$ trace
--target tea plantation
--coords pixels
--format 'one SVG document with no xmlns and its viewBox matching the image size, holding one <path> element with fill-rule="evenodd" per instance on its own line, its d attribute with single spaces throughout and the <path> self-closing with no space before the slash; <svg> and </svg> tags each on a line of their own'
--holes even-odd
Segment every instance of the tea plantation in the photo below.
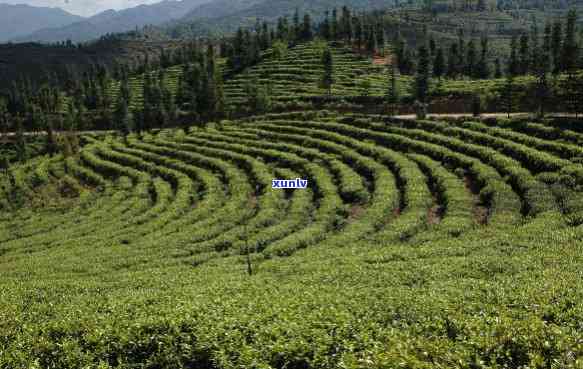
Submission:
<svg viewBox="0 0 583 369">
<path fill-rule="evenodd" d="M 0 368 L 583 368 L 583 132 L 577 127 L 558 129 L 552 123 L 405 121 L 381 116 L 317 111 L 262 115 L 189 130 L 164 130 L 125 139 L 103 135 L 85 135 L 78 156 L 39 157 L 12 169 L 1 177 L 0 246 Z M 308 179 L 308 189 L 271 189 L 273 179 Z"/>
<path fill-rule="evenodd" d="M 321 77 L 323 72 L 322 55 L 324 49 L 329 47 L 333 56 L 333 75 L 334 83 L 331 92 L 334 97 L 348 99 L 359 97 L 374 97 L 381 98 L 387 94 L 389 71 L 386 64 L 392 62 L 391 48 L 388 44 L 383 51 L 388 55 L 384 59 L 379 56 L 374 62 L 370 55 L 363 55 L 341 42 L 328 42 L 318 40 L 299 44 L 288 49 L 278 50 L 271 48 L 262 53 L 262 61 L 258 64 L 232 76 L 225 59 L 217 59 L 225 78 L 224 85 L 225 99 L 230 111 L 235 112 L 245 108 L 248 103 L 248 93 L 246 89 L 249 83 L 258 85 L 268 89 L 274 108 L 289 109 L 290 106 L 304 108 L 300 101 L 325 96 L 327 91 L 321 86 Z M 431 84 L 430 89 L 432 94 L 436 96 L 465 95 L 479 93 L 490 99 L 496 99 L 500 94 L 504 84 L 504 78 L 481 80 L 457 79 L 444 78 Z M 131 91 L 130 108 L 141 109 L 143 104 L 144 74 L 129 78 L 129 86 Z M 180 78 L 184 78 L 184 64 L 164 68 L 164 82 L 174 96 L 176 95 Z M 411 97 L 412 75 L 397 75 L 397 87 L 403 97 Z M 113 81 L 106 93 L 114 106 L 118 101 L 120 81 Z M 534 81 L 533 76 L 518 76 L 516 80 L 517 89 Z M 159 70 L 149 72 L 153 80 L 158 76 Z"/>
</svg>

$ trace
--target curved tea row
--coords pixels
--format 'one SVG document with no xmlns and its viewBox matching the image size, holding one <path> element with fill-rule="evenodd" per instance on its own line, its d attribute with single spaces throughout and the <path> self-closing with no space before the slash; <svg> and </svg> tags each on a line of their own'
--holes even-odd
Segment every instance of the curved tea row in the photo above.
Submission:
<svg viewBox="0 0 583 369">
<path fill-rule="evenodd" d="M 166 130 L 154 135 L 132 136 L 123 141 L 114 137 L 90 138 L 78 158 L 43 157 L 14 168 L 0 181 L 3 194 L 13 202 L 34 200 L 34 192 L 54 184 L 75 194 L 73 206 L 57 211 L 10 210 L 0 213 L 0 253 L 10 262 L 32 254 L 48 258 L 51 252 L 62 253 L 63 263 L 54 269 L 75 272 L 74 259 L 81 257 L 94 261 L 94 271 L 147 266 L 154 257 L 159 263 L 199 265 L 218 257 L 235 257 L 251 253 L 255 259 L 288 256 L 309 247 L 341 247 L 358 241 L 380 248 L 400 243 L 417 244 L 440 238 L 459 237 L 499 229 L 517 233 L 542 221 L 560 223 L 581 233 L 583 210 L 581 187 L 583 183 L 583 152 L 577 143 L 558 134 L 547 140 L 541 137 L 548 129 L 541 125 L 514 127 L 473 122 L 460 124 L 431 121 L 401 121 L 385 117 L 356 114 L 338 114 L 326 111 L 264 115 L 188 132 Z M 308 189 L 272 189 L 272 179 L 307 179 Z"/>
</svg>

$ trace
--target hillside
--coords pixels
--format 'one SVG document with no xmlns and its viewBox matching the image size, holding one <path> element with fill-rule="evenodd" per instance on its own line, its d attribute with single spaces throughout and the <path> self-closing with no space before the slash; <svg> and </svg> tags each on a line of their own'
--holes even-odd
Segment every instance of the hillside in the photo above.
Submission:
<svg viewBox="0 0 583 369">
<path fill-rule="evenodd" d="M 171 50 L 182 44 L 178 41 L 157 41 L 137 40 L 109 39 L 86 45 L 82 47 L 75 47 L 71 45 L 46 45 L 35 43 L 7 44 L 0 44 L 0 93 L 11 87 L 13 82 L 23 78 L 35 81 L 43 80 L 48 75 L 67 76 L 78 75 L 95 65 L 101 64 L 111 67 L 117 63 L 133 64 L 144 59 L 146 53 L 152 61 L 158 59 L 163 49 Z"/>
<path fill-rule="evenodd" d="M 37 7 L 22 4 L 18 5 L 0 4 L 0 43 L 24 36 L 44 28 L 61 27 L 83 20 L 82 17 L 71 14 L 59 8 Z"/>
<path fill-rule="evenodd" d="M 583 290 L 581 286 L 583 203 L 582 131 L 576 124 L 561 128 L 550 122 L 467 122 L 401 121 L 381 116 L 318 111 L 266 115 L 184 131 L 167 130 L 123 139 L 88 135 L 79 156 L 39 158 L 12 168 L 1 180 L 5 209 L 0 212 L 0 291 L 2 363 L 14 369 L 35 362 L 38 367 L 161 368 L 337 368 L 450 367 L 452 361 L 463 367 L 580 367 L 582 352 Z M 307 179 L 308 189 L 272 189 L 273 179 Z M 25 206 L 10 208 L 7 199 Z"/>
<path fill-rule="evenodd" d="M 266 20 L 273 23 L 278 17 L 285 16 L 292 17 L 296 9 L 313 14 L 316 18 L 320 18 L 326 11 L 344 6 L 357 10 L 369 10 L 385 8 L 395 5 L 393 0 L 276 0 L 218 0 L 194 9 L 177 22 L 178 25 L 169 25 L 170 32 L 177 28 L 187 27 L 195 34 L 210 34 L 235 32 L 239 26 L 250 26 L 254 24 L 256 19 Z"/>
<path fill-rule="evenodd" d="M 350 107 L 351 103 L 367 104 L 368 108 L 382 111 L 389 86 L 389 72 L 385 64 L 393 58 L 390 44 L 385 47 L 386 57 L 366 55 L 340 42 L 327 43 L 319 40 L 291 47 L 281 55 L 270 49 L 263 53 L 263 60 L 259 64 L 248 69 L 225 80 L 224 87 L 226 103 L 232 113 L 241 113 L 248 109 L 248 94 L 246 90 L 248 84 L 258 85 L 269 90 L 274 110 L 283 110 L 319 107 L 321 100 L 332 100 L 332 107 L 336 101 L 342 106 Z M 486 111 L 500 111 L 499 98 L 505 79 L 472 80 L 443 78 L 430 84 L 430 91 L 436 98 L 429 111 L 438 112 L 466 112 L 471 111 L 469 102 L 464 98 L 478 92 L 485 97 L 484 106 Z M 334 84 L 330 98 L 320 82 L 323 71 L 321 59 L 323 49 L 328 46 L 332 50 L 334 62 L 333 69 Z M 130 78 L 131 95 L 130 106 L 134 109 L 141 109 L 143 105 L 143 74 Z M 176 96 L 179 78 L 183 78 L 184 65 L 176 65 L 165 70 L 165 82 L 174 96 Z M 411 102 L 413 75 L 397 75 L 397 85 L 401 98 Z M 119 91 L 119 82 L 113 82 L 107 93 L 111 100 L 116 103 Z M 516 84 L 525 86 L 533 81 L 531 76 L 516 78 Z M 403 112 L 412 112 L 411 107 L 405 106 Z M 225 59 L 218 61 L 225 69 Z M 153 71 L 150 76 L 155 77 L 158 71 Z"/>
</svg>

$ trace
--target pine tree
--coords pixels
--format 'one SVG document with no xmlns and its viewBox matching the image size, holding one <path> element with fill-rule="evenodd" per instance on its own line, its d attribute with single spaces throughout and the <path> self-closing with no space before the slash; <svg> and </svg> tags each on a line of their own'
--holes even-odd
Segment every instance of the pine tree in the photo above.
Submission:
<svg viewBox="0 0 583 369">
<path fill-rule="evenodd" d="M 322 56 L 323 72 L 321 83 L 322 88 L 326 89 L 329 97 L 332 93 L 332 85 L 334 84 L 333 69 L 333 57 L 330 49 L 326 48 L 324 51 Z"/>
<path fill-rule="evenodd" d="M 2 156 L 0 162 L 0 169 L 4 175 L 8 175 L 10 167 L 10 163 L 7 156 L 4 152 L 2 152 Z"/>
<path fill-rule="evenodd" d="M 519 57 L 519 66 L 518 71 L 520 75 L 525 75 L 529 73 L 530 67 L 530 62 L 529 43 L 528 36 L 523 33 L 520 38 Z"/>
<path fill-rule="evenodd" d="M 57 151 L 58 147 L 54 134 L 53 126 L 51 121 L 45 117 L 44 121 L 45 127 L 45 129 L 47 133 L 45 147 L 45 151 L 52 157 Z"/>
<path fill-rule="evenodd" d="M 8 105 L 5 99 L 1 97 L 0 98 L 0 131 L 2 135 L 6 136 L 8 131 L 8 123 L 9 119 L 8 114 Z"/>
<path fill-rule="evenodd" d="M 378 48 L 375 28 L 371 26 L 368 29 L 368 35 L 366 43 L 366 49 L 369 53 L 374 54 Z"/>
<path fill-rule="evenodd" d="M 308 41 L 312 40 L 313 36 L 312 31 L 311 17 L 307 12 L 304 16 L 303 20 L 302 29 L 302 37 L 301 37 L 303 41 Z"/>
<path fill-rule="evenodd" d="M 458 73 L 463 74 L 465 71 L 466 62 L 465 61 L 466 54 L 465 47 L 465 43 L 463 27 L 458 30 L 458 59 L 456 63 L 456 69 Z"/>
<path fill-rule="evenodd" d="M 429 78 L 430 74 L 429 67 L 429 55 L 426 47 L 423 45 L 419 47 L 418 54 L 418 61 L 417 72 L 414 80 L 415 86 L 415 96 L 418 101 L 422 103 L 426 103 L 427 101 L 429 86 Z"/>
<path fill-rule="evenodd" d="M 510 113 L 512 113 L 516 107 L 516 91 L 515 87 L 514 76 L 512 73 L 508 73 L 503 88 L 501 96 L 504 108 L 508 115 L 508 118 L 510 118 Z"/>
<path fill-rule="evenodd" d="M 561 80 L 560 85 L 562 101 L 568 113 L 575 114 L 576 119 L 583 108 L 583 78 L 581 74 L 577 74 L 575 70 L 572 68 L 567 70 L 565 79 Z"/>
<path fill-rule="evenodd" d="M 331 38 L 331 30 L 330 19 L 329 11 L 326 11 L 324 17 L 324 18 L 320 27 L 320 36 L 326 40 L 330 40 Z"/>
<path fill-rule="evenodd" d="M 433 76 L 439 79 L 444 75 L 445 71 L 445 61 L 443 53 L 443 51 L 440 46 L 436 51 L 435 55 L 435 59 L 433 65 Z"/>
<path fill-rule="evenodd" d="M 538 108 L 538 113 L 539 117 L 543 117 L 546 111 L 546 107 L 551 96 L 550 89 L 547 78 L 547 70 L 543 67 L 541 63 L 536 70 L 536 75 L 537 79 L 535 87 L 535 96 Z"/>
<path fill-rule="evenodd" d="M 358 50 L 360 51 L 362 49 L 364 33 L 363 29 L 363 25 L 359 17 L 354 17 L 355 36 L 356 41 Z"/>
<path fill-rule="evenodd" d="M 458 45 L 454 43 L 450 45 L 450 47 L 448 55 L 448 59 L 447 76 L 451 78 L 455 78 L 458 74 L 459 71 L 457 67 L 459 58 L 458 53 Z"/>
<path fill-rule="evenodd" d="M 294 44 L 298 40 L 300 39 L 301 31 L 300 21 L 299 10 L 300 9 L 296 8 L 295 11 L 293 18 L 293 38 Z"/>
<path fill-rule="evenodd" d="M 216 95 L 215 104 L 215 119 L 219 120 L 229 115 L 229 111 L 228 111 L 224 94 L 223 82 L 220 69 L 216 66 L 214 74 L 215 74 L 214 80 L 215 80 Z"/>
<path fill-rule="evenodd" d="M 401 74 L 411 74 L 413 66 L 412 65 L 412 59 L 409 50 L 407 49 L 405 41 L 402 38 L 397 41 L 396 53 L 395 51 L 395 56 L 397 60 L 397 65 Z"/>
<path fill-rule="evenodd" d="M 474 117 L 476 117 L 480 116 L 482 108 L 482 100 L 479 94 L 475 93 L 474 93 L 472 97 L 472 112 Z"/>
<path fill-rule="evenodd" d="M 560 74 L 561 68 L 561 61 L 562 39 L 562 27 L 560 21 L 556 20 L 553 25 L 552 29 L 551 40 L 551 48 L 552 64 L 553 66 L 552 71 L 554 75 Z"/>
<path fill-rule="evenodd" d="M 542 49 L 543 47 L 543 52 L 544 52 L 550 57 L 552 54 L 551 43 L 552 45 L 552 27 L 551 23 L 547 22 L 544 29 L 543 44 Z"/>
<path fill-rule="evenodd" d="M 259 84 L 258 78 L 254 78 L 254 79 L 250 81 L 248 80 L 245 87 L 245 91 L 247 95 L 249 109 L 252 114 L 261 114 L 265 113 L 269 111 L 271 107 L 271 96 L 269 88 Z"/>
<path fill-rule="evenodd" d="M 340 20 L 341 28 L 341 37 L 346 41 L 351 42 L 353 38 L 353 34 L 354 30 L 353 31 L 352 17 L 351 13 L 348 7 L 343 5 L 342 9 L 341 22 Z"/>
<path fill-rule="evenodd" d="M 538 24 L 535 19 L 532 26 L 530 40 L 530 45 L 529 50 L 530 48 L 529 64 L 532 72 L 536 73 L 536 71 L 538 60 L 542 51 L 539 44 L 539 37 Z"/>
<path fill-rule="evenodd" d="M 517 55 L 517 40 L 516 36 L 513 36 L 511 42 L 510 49 L 511 47 L 510 54 L 508 72 L 508 74 L 512 76 L 513 77 L 518 75 L 519 71 L 519 61 Z"/>
<path fill-rule="evenodd" d="M 476 62 L 476 49 L 475 44 L 473 39 L 470 39 L 467 46 L 468 50 L 467 52 L 466 65 L 465 71 L 467 76 L 471 77 L 472 78 L 476 77 L 477 73 Z"/>
<path fill-rule="evenodd" d="M 494 77 L 497 78 L 501 78 L 502 76 L 502 70 L 501 63 L 499 58 L 496 58 L 495 61 L 495 68 Z"/>
<path fill-rule="evenodd" d="M 117 103 L 116 109 L 114 115 L 115 129 L 125 136 L 130 133 L 130 120 L 129 111 L 128 107 L 127 102 L 122 96 L 120 96 Z"/>
<path fill-rule="evenodd" d="M 436 49 L 437 49 L 436 43 L 433 37 L 431 36 L 429 40 L 429 47 L 430 55 L 431 57 L 435 57 L 436 53 Z"/>
<path fill-rule="evenodd" d="M 331 29 L 331 33 L 332 39 L 337 40 L 339 40 L 340 36 L 339 34 L 340 32 L 338 21 L 337 10 L 335 7 L 332 12 Z"/>
<path fill-rule="evenodd" d="M 396 66 L 392 63 L 387 66 L 389 71 L 389 80 L 387 93 L 386 98 L 387 102 L 389 105 L 391 110 L 391 114 L 394 114 L 395 108 L 399 101 L 399 92 L 397 84 L 396 71 Z"/>
<path fill-rule="evenodd" d="M 144 111 L 142 110 L 135 110 L 133 113 L 133 126 L 137 134 L 141 137 L 144 129 Z"/>
<path fill-rule="evenodd" d="M 481 53 L 477 68 L 477 74 L 478 78 L 485 79 L 489 78 L 490 74 L 490 70 L 488 64 L 488 39 L 486 35 L 481 36 Z"/>
<path fill-rule="evenodd" d="M 24 162 L 28 160 L 29 154 L 22 119 L 17 118 L 15 121 L 16 123 L 16 159 L 20 162 Z"/>
<path fill-rule="evenodd" d="M 576 40 L 576 27 L 577 15 L 576 11 L 573 9 L 568 12 L 567 18 L 564 41 L 562 46 L 561 63 L 561 70 L 566 71 L 570 70 L 576 67 L 578 56 L 578 46 Z"/>
</svg>

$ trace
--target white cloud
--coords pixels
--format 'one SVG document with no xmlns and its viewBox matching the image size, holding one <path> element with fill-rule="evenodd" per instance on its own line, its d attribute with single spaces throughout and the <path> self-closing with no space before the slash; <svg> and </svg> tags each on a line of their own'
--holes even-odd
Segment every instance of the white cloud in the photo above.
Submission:
<svg viewBox="0 0 583 369">
<path fill-rule="evenodd" d="M 38 6 L 59 7 L 71 13 L 86 16 L 90 16 L 105 10 L 112 9 L 118 10 L 136 6 L 142 4 L 150 4 L 162 1 L 160 0 L 0 0 L 2 2 L 12 4 L 20 4 L 24 3 L 33 6 Z"/>
</svg>

